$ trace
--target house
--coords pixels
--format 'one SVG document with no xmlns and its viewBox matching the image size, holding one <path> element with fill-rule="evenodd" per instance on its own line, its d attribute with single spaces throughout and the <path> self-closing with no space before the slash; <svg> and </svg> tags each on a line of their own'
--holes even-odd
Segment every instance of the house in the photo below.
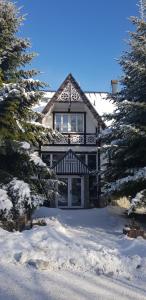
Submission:
<svg viewBox="0 0 146 300">
<path fill-rule="evenodd" d="M 59 195 L 51 205 L 54 206 L 64 208 L 86 208 L 99 205 L 100 189 L 100 169 L 101 165 L 100 152 L 100 147 L 99 132 L 106 127 L 100 115 L 97 110 L 97 105 L 100 111 L 104 108 L 100 105 L 101 101 L 105 104 L 105 93 L 88 93 L 84 93 L 77 82 L 70 73 L 56 92 L 46 92 L 46 105 L 44 108 L 41 106 L 43 116 L 42 123 L 60 132 L 61 134 L 61 138 L 42 146 L 40 150 L 43 161 L 47 163 L 48 166 L 54 170 L 60 180 L 65 183 L 59 187 Z"/>
</svg>

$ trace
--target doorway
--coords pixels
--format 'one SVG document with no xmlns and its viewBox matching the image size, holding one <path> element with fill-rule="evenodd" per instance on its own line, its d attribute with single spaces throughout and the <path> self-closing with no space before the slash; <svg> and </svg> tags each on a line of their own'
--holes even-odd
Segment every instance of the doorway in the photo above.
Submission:
<svg viewBox="0 0 146 300">
<path fill-rule="evenodd" d="M 58 176 L 58 179 L 63 183 L 59 185 L 59 194 L 57 198 L 57 206 L 63 208 L 83 208 L 84 206 L 84 177 L 76 176 L 65 176 L 61 175 L 63 176 Z"/>
</svg>

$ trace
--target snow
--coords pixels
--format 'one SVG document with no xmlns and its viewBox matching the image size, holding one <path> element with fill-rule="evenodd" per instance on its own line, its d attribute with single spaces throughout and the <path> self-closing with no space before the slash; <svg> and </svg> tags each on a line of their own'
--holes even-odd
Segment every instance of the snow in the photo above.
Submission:
<svg viewBox="0 0 146 300">
<path fill-rule="evenodd" d="M 27 142 L 21 142 L 21 148 L 27 150 L 31 149 L 30 148 L 30 144 Z"/>
<path fill-rule="evenodd" d="M 130 202 L 131 202 L 130 207 L 128 211 L 128 214 L 132 213 L 133 211 L 137 211 L 137 207 L 138 209 L 139 207 L 142 208 L 143 213 L 144 212 L 146 212 L 146 190 L 140 190 L 142 191 L 138 192 L 134 198 L 132 198 Z"/>
<path fill-rule="evenodd" d="M 39 112 L 41 113 L 47 104 L 51 99 L 54 95 L 55 93 L 56 92 L 46 91 L 48 92 L 44 92 L 43 95 L 42 99 L 39 101 L 38 102 L 33 108 L 34 110 L 35 111 L 39 113 Z"/>
<path fill-rule="evenodd" d="M 6 213 L 9 212 L 12 207 L 12 203 L 8 196 L 7 191 L 3 189 L 0 188 L 0 211 L 2 211 L 6 210 Z"/>
<path fill-rule="evenodd" d="M 12 194 L 12 198 L 15 198 L 15 210 L 16 208 L 18 212 L 19 210 L 20 215 L 23 215 L 25 211 L 25 207 L 26 203 L 31 207 L 32 207 L 31 193 L 30 189 L 29 184 L 23 181 L 24 180 L 19 180 L 16 178 L 14 178 L 8 185 L 9 192 Z"/>
<path fill-rule="evenodd" d="M 16 120 L 17 125 L 22 132 L 26 132 L 25 131 L 18 120 Z"/>
<path fill-rule="evenodd" d="M 103 116 L 105 114 L 111 113 L 114 111 L 115 107 L 113 103 L 110 99 L 107 99 L 108 94 L 103 92 L 99 93 L 100 92 L 85 92 L 85 94 L 94 108 L 100 116 Z M 49 92 L 44 92 L 43 97 L 34 107 L 34 111 L 38 112 L 42 112 L 45 107 L 47 104 L 51 99 L 54 96 L 55 92 L 47 91 Z"/>
<path fill-rule="evenodd" d="M 23 216 L 26 212 L 26 208 L 29 206 L 31 208 L 37 207 L 43 203 L 44 202 L 44 198 L 43 197 L 32 192 L 28 183 L 27 183 L 22 180 L 18 180 L 17 178 L 13 178 L 7 185 L 3 185 L 1 190 L 0 188 L 0 197 L 1 195 L 0 202 L 0 208 L 2 212 L 8 215 L 10 212 L 9 219 L 11 219 L 13 214 L 14 213 L 19 212 L 19 215 Z M 14 208 L 14 212 L 13 211 Z"/>
<path fill-rule="evenodd" d="M 111 299 L 114 300 L 142 300 L 146 299 L 146 289 L 145 285 L 146 277 L 146 241 L 141 238 L 135 239 L 131 239 L 122 234 L 122 230 L 127 221 L 122 213 L 121 209 L 113 208 L 94 209 L 84 210 L 65 210 L 46 208 L 42 207 L 35 212 L 34 217 L 34 223 L 37 218 L 45 218 L 47 226 L 41 226 L 35 225 L 31 230 L 27 231 L 10 233 L 0 229 L 0 299 L 12 300 L 17 299 L 68 300 L 96 300 L 100 299 L 107 300 Z"/>
<path fill-rule="evenodd" d="M 34 153 L 30 154 L 30 161 L 34 161 L 32 162 L 37 166 L 42 167 L 46 167 L 46 162 L 45 164 L 39 156 L 38 152 L 32 152 Z"/>
<path fill-rule="evenodd" d="M 142 168 L 134 170 L 133 171 L 133 175 L 129 175 L 118 180 L 114 182 L 107 184 L 103 189 L 104 192 L 109 193 L 113 193 L 115 191 L 119 191 L 123 185 L 127 184 L 129 182 L 144 180 L 146 179 L 146 167 Z"/>
<path fill-rule="evenodd" d="M 106 93 L 101 93 L 95 92 L 96 93 L 91 92 L 93 93 L 88 92 L 90 93 L 85 93 L 90 102 L 96 110 L 100 116 L 103 116 L 105 114 L 111 113 L 113 112 L 115 107 L 113 103 L 110 99 L 106 98 L 108 97 L 108 94 Z"/>
</svg>

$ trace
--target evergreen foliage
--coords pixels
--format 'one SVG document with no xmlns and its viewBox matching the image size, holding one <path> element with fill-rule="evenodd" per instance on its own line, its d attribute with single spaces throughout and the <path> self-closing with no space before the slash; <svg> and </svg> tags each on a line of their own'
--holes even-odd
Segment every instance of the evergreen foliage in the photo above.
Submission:
<svg viewBox="0 0 146 300">
<path fill-rule="evenodd" d="M 1 193 L 0 208 L 0 215 L 2 220 L 9 218 L 14 221 L 21 215 L 32 211 L 34 207 L 42 204 L 44 200 L 50 200 L 50 198 L 55 192 L 56 179 L 54 175 L 34 152 L 40 143 L 47 142 L 51 139 L 55 138 L 55 134 L 48 128 L 37 122 L 39 115 L 33 111 L 33 105 L 37 103 L 43 96 L 41 89 L 45 87 L 45 83 L 33 79 L 39 72 L 35 70 L 28 70 L 27 67 L 36 54 L 28 51 L 31 45 L 29 40 L 18 36 L 19 28 L 25 17 L 21 15 L 20 10 L 12 1 L 0 0 L 0 189 Z M 23 192 L 23 188 L 27 191 L 27 195 Z M 12 207 L 8 204 L 11 200 Z"/>
<path fill-rule="evenodd" d="M 104 193 L 109 197 L 125 196 L 135 197 L 135 195 L 146 187 L 146 169 L 145 171 L 146 163 L 146 24 L 145 20 L 132 17 L 131 21 L 136 28 L 135 32 L 130 32 L 129 48 L 122 56 L 119 62 L 123 71 L 123 76 L 121 80 L 121 91 L 115 95 L 111 95 L 112 98 L 116 107 L 114 113 L 107 116 L 107 119 L 113 121 L 110 129 L 106 130 L 102 140 L 108 144 L 104 148 L 108 153 L 109 161 L 104 172 Z"/>
</svg>

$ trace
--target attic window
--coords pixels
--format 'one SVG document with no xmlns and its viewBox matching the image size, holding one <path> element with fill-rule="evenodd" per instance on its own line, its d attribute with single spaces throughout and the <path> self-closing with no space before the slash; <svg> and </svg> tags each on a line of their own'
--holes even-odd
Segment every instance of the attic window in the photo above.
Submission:
<svg viewBox="0 0 146 300">
<path fill-rule="evenodd" d="M 54 126 L 57 131 L 65 133 L 72 132 L 84 132 L 84 114 L 82 113 L 55 113 L 55 122 Z"/>
</svg>

